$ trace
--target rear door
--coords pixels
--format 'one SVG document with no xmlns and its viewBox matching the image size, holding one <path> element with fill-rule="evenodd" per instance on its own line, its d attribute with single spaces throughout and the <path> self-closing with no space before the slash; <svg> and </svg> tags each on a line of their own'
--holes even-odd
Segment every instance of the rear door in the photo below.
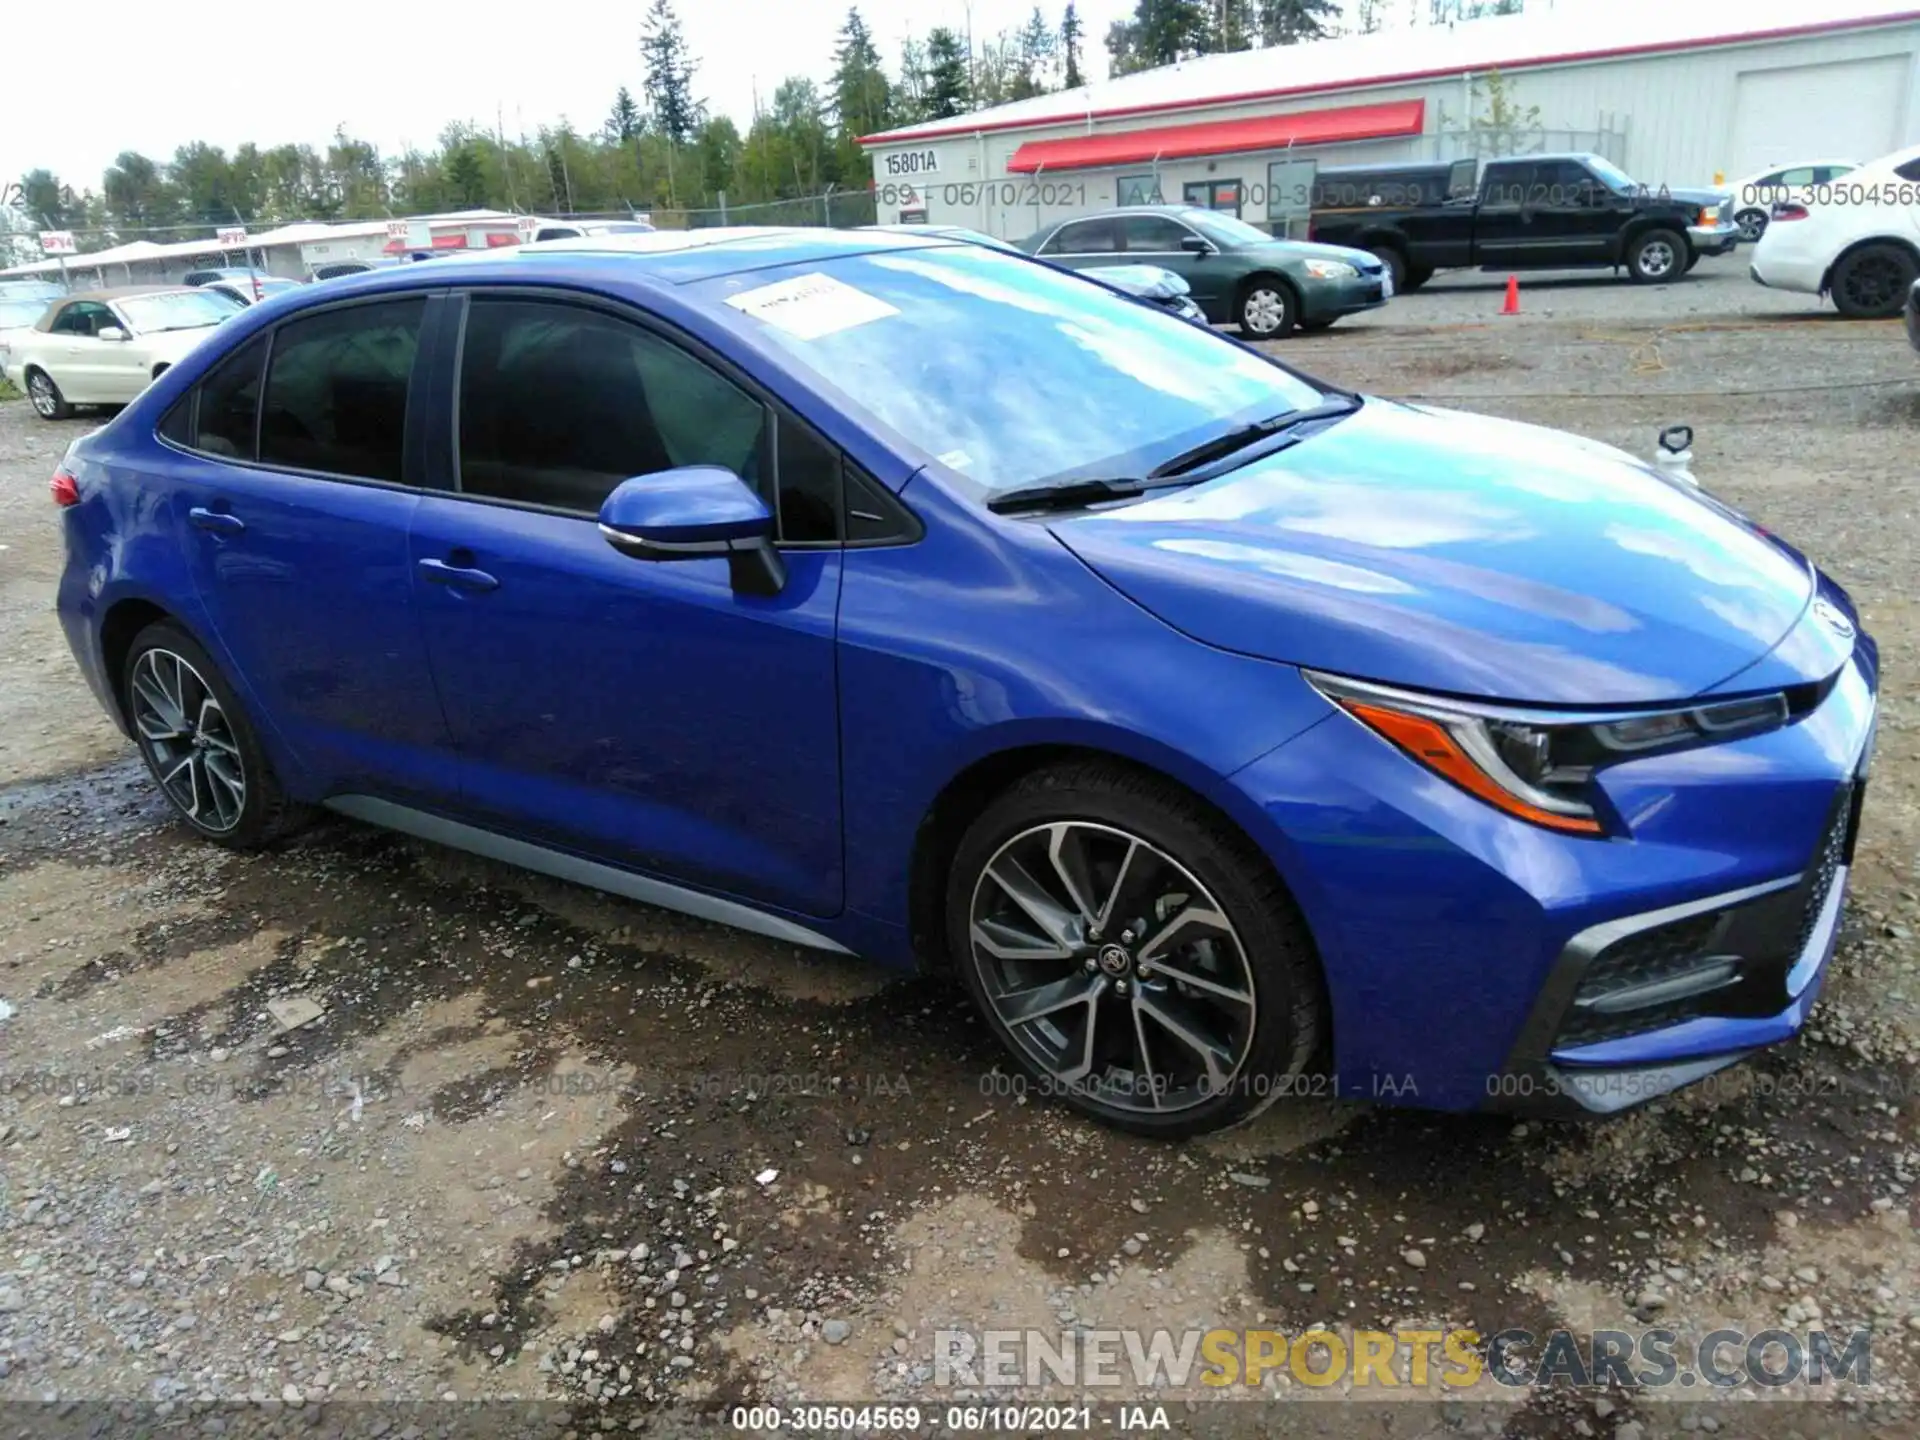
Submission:
<svg viewBox="0 0 1920 1440">
<path fill-rule="evenodd" d="M 1531 202 L 1536 181 L 1536 165 L 1530 161 L 1501 161 L 1487 165 L 1474 218 L 1472 261 L 1487 266 L 1522 263 L 1531 235 Z"/>
<path fill-rule="evenodd" d="M 262 712 L 328 789 L 445 799 L 455 786 L 446 725 L 433 687 L 414 601 L 407 528 L 417 500 L 421 339 L 433 301 L 418 295 L 381 297 L 305 311 L 250 341 L 208 373 L 161 428 L 175 450 L 176 503 L 189 562 L 228 671 L 252 691 Z"/>
</svg>

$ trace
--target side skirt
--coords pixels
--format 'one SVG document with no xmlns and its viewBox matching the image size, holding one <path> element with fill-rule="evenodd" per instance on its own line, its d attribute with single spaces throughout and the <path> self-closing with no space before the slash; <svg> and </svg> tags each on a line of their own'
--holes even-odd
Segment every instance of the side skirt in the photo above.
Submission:
<svg viewBox="0 0 1920 1440">
<path fill-rule="evenodd" d="M 371 796 L 342 794 L 324 801 L 325 807 L 354 819 L 549 876 L 802 946 L 851 955 L 845 946 L 805 926 L 734 900 L 715 896 Z"/>
</svg>

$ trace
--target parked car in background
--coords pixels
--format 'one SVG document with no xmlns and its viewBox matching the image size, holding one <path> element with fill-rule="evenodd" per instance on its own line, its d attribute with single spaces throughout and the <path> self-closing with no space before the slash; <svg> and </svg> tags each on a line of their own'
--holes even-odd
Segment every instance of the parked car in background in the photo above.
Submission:
<svg viewBox="0 0 1920 1440">
<path fill-rule="evenodd" d="M 1912 146 L 1863 165 L 1832 182 L 1814 185 L 1802 200 L 1775 206 L 1750 262 L 1749 274 L 1756 282 L 1774 288 L 1830 297 L 1842 317 L 1884 320 L 1901 314 L 1914 280 L 1920 277 L 1920 146 Z"/>
<path fill-rule="evenodd" d="M 1858 168 L 1857 160 L 1798 161 L 1777 166 L 1740 178 L 1726 187 L 1733 200 L 1733 217 L 1744 242 L 1756 244 L 1764 232 L 1774 205 L 1789 203 L 1806 203 L 1810 187 L 1827 184 Z"/>
<path fill-rule="evenodd" d="M 262 271 L 246 267 L 226 267 L 203 269 L 189 272 L 181 281 L 183 285 L 196 288 L 224 283 L 235 288 L 228 292 L 244 303 L 252 303 L 263 297 L 266 292 L 265 287 L 274 279 Z M 242 296 L 239 292 L 240 287 L 254 291 L 250 298 Z"/>
<path fill-rule="evenodd" d="M 1295 329 L 1321 330 L 1344 316 L 1379 307 L 1394 294 L 1391 278 L 1376 257 L 1350 248 L 1277 239 L 1236 217 L 1191 206 L 1131 206 L 1053 224 L 1019 242 L 1020 249 L 1062 267 L 1082 272 L 1141 262 L 1174 272 L 1188 285 L 1192 299 L 1210 323 L 1235 323 L 1252 339 L 1279 339 Z"/>
<path fill-rule="evenodd" d="M 75 405 L 123 404 L 132 400 L 153 380 L 190 351 L 215 327 L 244 309 L 229 297 L 185 287 L 129 287 L 81 293 L 52 303 L 30 330 L 19 333 L 11 343 L 10 367 L 38 414 L 49 421 L 67 418 Z"/>
<path fill-rule="evenodd" d="M 1160 266 L 1122 264 L 1075 272 L 1090 280 L 1144 302 L 1150 303 L 1192 323 L 1209 324 L 1204 312 L 1192 299 L 1189 285 L 1177 274 Z M 1024 254 L 1015 244 L 965 227 L 935 223 L 905 222 L 862 226 L 861 229 L 936 236 Z"/>
<path fill-rule="evenodd" d="M 0 380 L 15 383 L 9 370 L 14 342 L 22 332 L 29 331 L 46 311 L 51 301 L 46 298 L 12 298 L 0 293 Z"/>
<path fill-rule="evenodd" d="M 1665 283 L 1679 278 L 1703 256 L 1728 253 L 1740 241 L 1726 192 L 1711 190 L 1673 190 L 1641 184 L 1599 155 L 1579 153 L 1488 160 L 1475 187 L 1465 184 L 1474 162 L 1465 160 L 1446 166 L 1391 168 L 1425 173 L 1378 181 L 1379 167 L 1320 170 L 1315 197 L 1340 202 L 1313 209 L 1310 236 L 1370 251 L 1394 272 L 1396 289 L 1417 285 L 1439 269 L 1469 267 L 1503 270 L 1611 266 L 1644 283 Z"/>
<path fill-rule="evenodd" d="M 634 219 L 609 221 L 576 221 L 554 222 L 543 225 L 531 236 L 531 243 L 598 236 L 649 233 L 657 229 L 650 222 Z"/>
<path fill-rule="evenodd" d="M 316 282 L 370 272 L 377 269 L 388 267 L 396 262 L 389 258 L 383 257 L 374 259 L 349 259 L 323 262 L 312 265 L 309 271 L 309 278 Z"/>
<path fill-rule="evenodd" d="M 302 282 L 280 277 L 255 276 L 249 279 L 225 278 L 206 282 L 201 288 L 211 292 L 225 295 L 246 306 L 275 295 L 299 288 Z"/>
<path fill-rule="evenodd" d="M 1032 1090 L 1155 1136 L 1192 1135 L 1244 1120 L 1283 1095 L 1371 1095 L 1461 1111 L 1509 1104 L 1604 1114 L 1699 1080 L 1802 1028 L 1838 935 L 1875 719 L 1878 655 L 1847 595 L 1797 552 L 1710 497 L 1609 446 L 1530 425 L 1361 396 L 1062 273 L 979 245 L 821 229 L 597 238 L 393 272 L 244 311 L 107 425 L 73 441 L 51 479 L 66 545 L 56 609 L 80 670 L 184 827 L 231 847 L 270 844 L 313 806 L 801 944 L 956 974 Z"/>
</svg>

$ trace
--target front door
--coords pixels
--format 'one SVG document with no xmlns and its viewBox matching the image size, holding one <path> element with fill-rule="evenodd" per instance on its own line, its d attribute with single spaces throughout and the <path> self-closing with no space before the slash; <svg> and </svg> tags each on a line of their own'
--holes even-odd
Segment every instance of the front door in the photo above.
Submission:
<svg viewBox="0 0 1920 1440">
<path fill-rule="evenodd" d="M 461 760 L 463 799 L 479 820 L 521 836 L 705 888 L 819 917 L 839 912 L 842 896 L 835 622 L 840 581 L 838 473 L 806 495 L 800 447 L 769 405 L 701 358 L 630 319 L 580 304 L 494 292 L 468 301 L 456 389 L 457 490 L 425 496 L 414 519 L 412 555 L 434 673 Z M 689 464 L 723 465 L 770 495 L 779 463 L 782 539 L 813 548 L 784 548 L 787 582 L 772 598 L 735 593 L 724 558 L 643 561 L 615 551 L 597 530 L 597 509 L 620 481 Z"/>
<path fill-rule="evenodd" d="M 1186 280 L 1195 301 L 1212 316 L 1225 305 L 1230 288 L 1224 279 L 1227 269 L 1210 244 L 1205 252 L 1186 248 L 1185 241 L 1201 236 L 1188 226 L 1166 215 L 1141 214 L 1117 217 L 1125 263 L 1154 265 L 1172 271 Z"/>
<path fill-rule="evenodd" d="M 422 389 L 413 375 L 427 300 L 414 297 L 336 307 L 299 317 L 247 343 L 208 373 L 162 429 L 175 446 L 157 471 L 171 486 L 193 576 L 229 676 L 259 694 L 255 707 L 325 789 L 405 796 L 451 793 L 455 770 L 414 604 L 407 534 L 419 493 L 403 461 L 410 395 Z"/>
</svg>

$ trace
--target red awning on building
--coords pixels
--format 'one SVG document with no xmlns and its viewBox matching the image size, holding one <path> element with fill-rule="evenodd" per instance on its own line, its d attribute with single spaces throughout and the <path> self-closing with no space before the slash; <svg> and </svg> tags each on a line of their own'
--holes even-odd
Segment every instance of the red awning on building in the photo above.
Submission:
<svg viewBox="0 0 1920 1440">
<path fill-rule="evenodd" d="M 1009 172 L 1023 173 L 1097 167 L 1355 141 L 1420 134 L 1424 125 L 1424 99 L 1296 112 L 1281 115 L 1150 128 L 1027 142 L 1018 147 L 1008 165 Z"/>
</svg>

